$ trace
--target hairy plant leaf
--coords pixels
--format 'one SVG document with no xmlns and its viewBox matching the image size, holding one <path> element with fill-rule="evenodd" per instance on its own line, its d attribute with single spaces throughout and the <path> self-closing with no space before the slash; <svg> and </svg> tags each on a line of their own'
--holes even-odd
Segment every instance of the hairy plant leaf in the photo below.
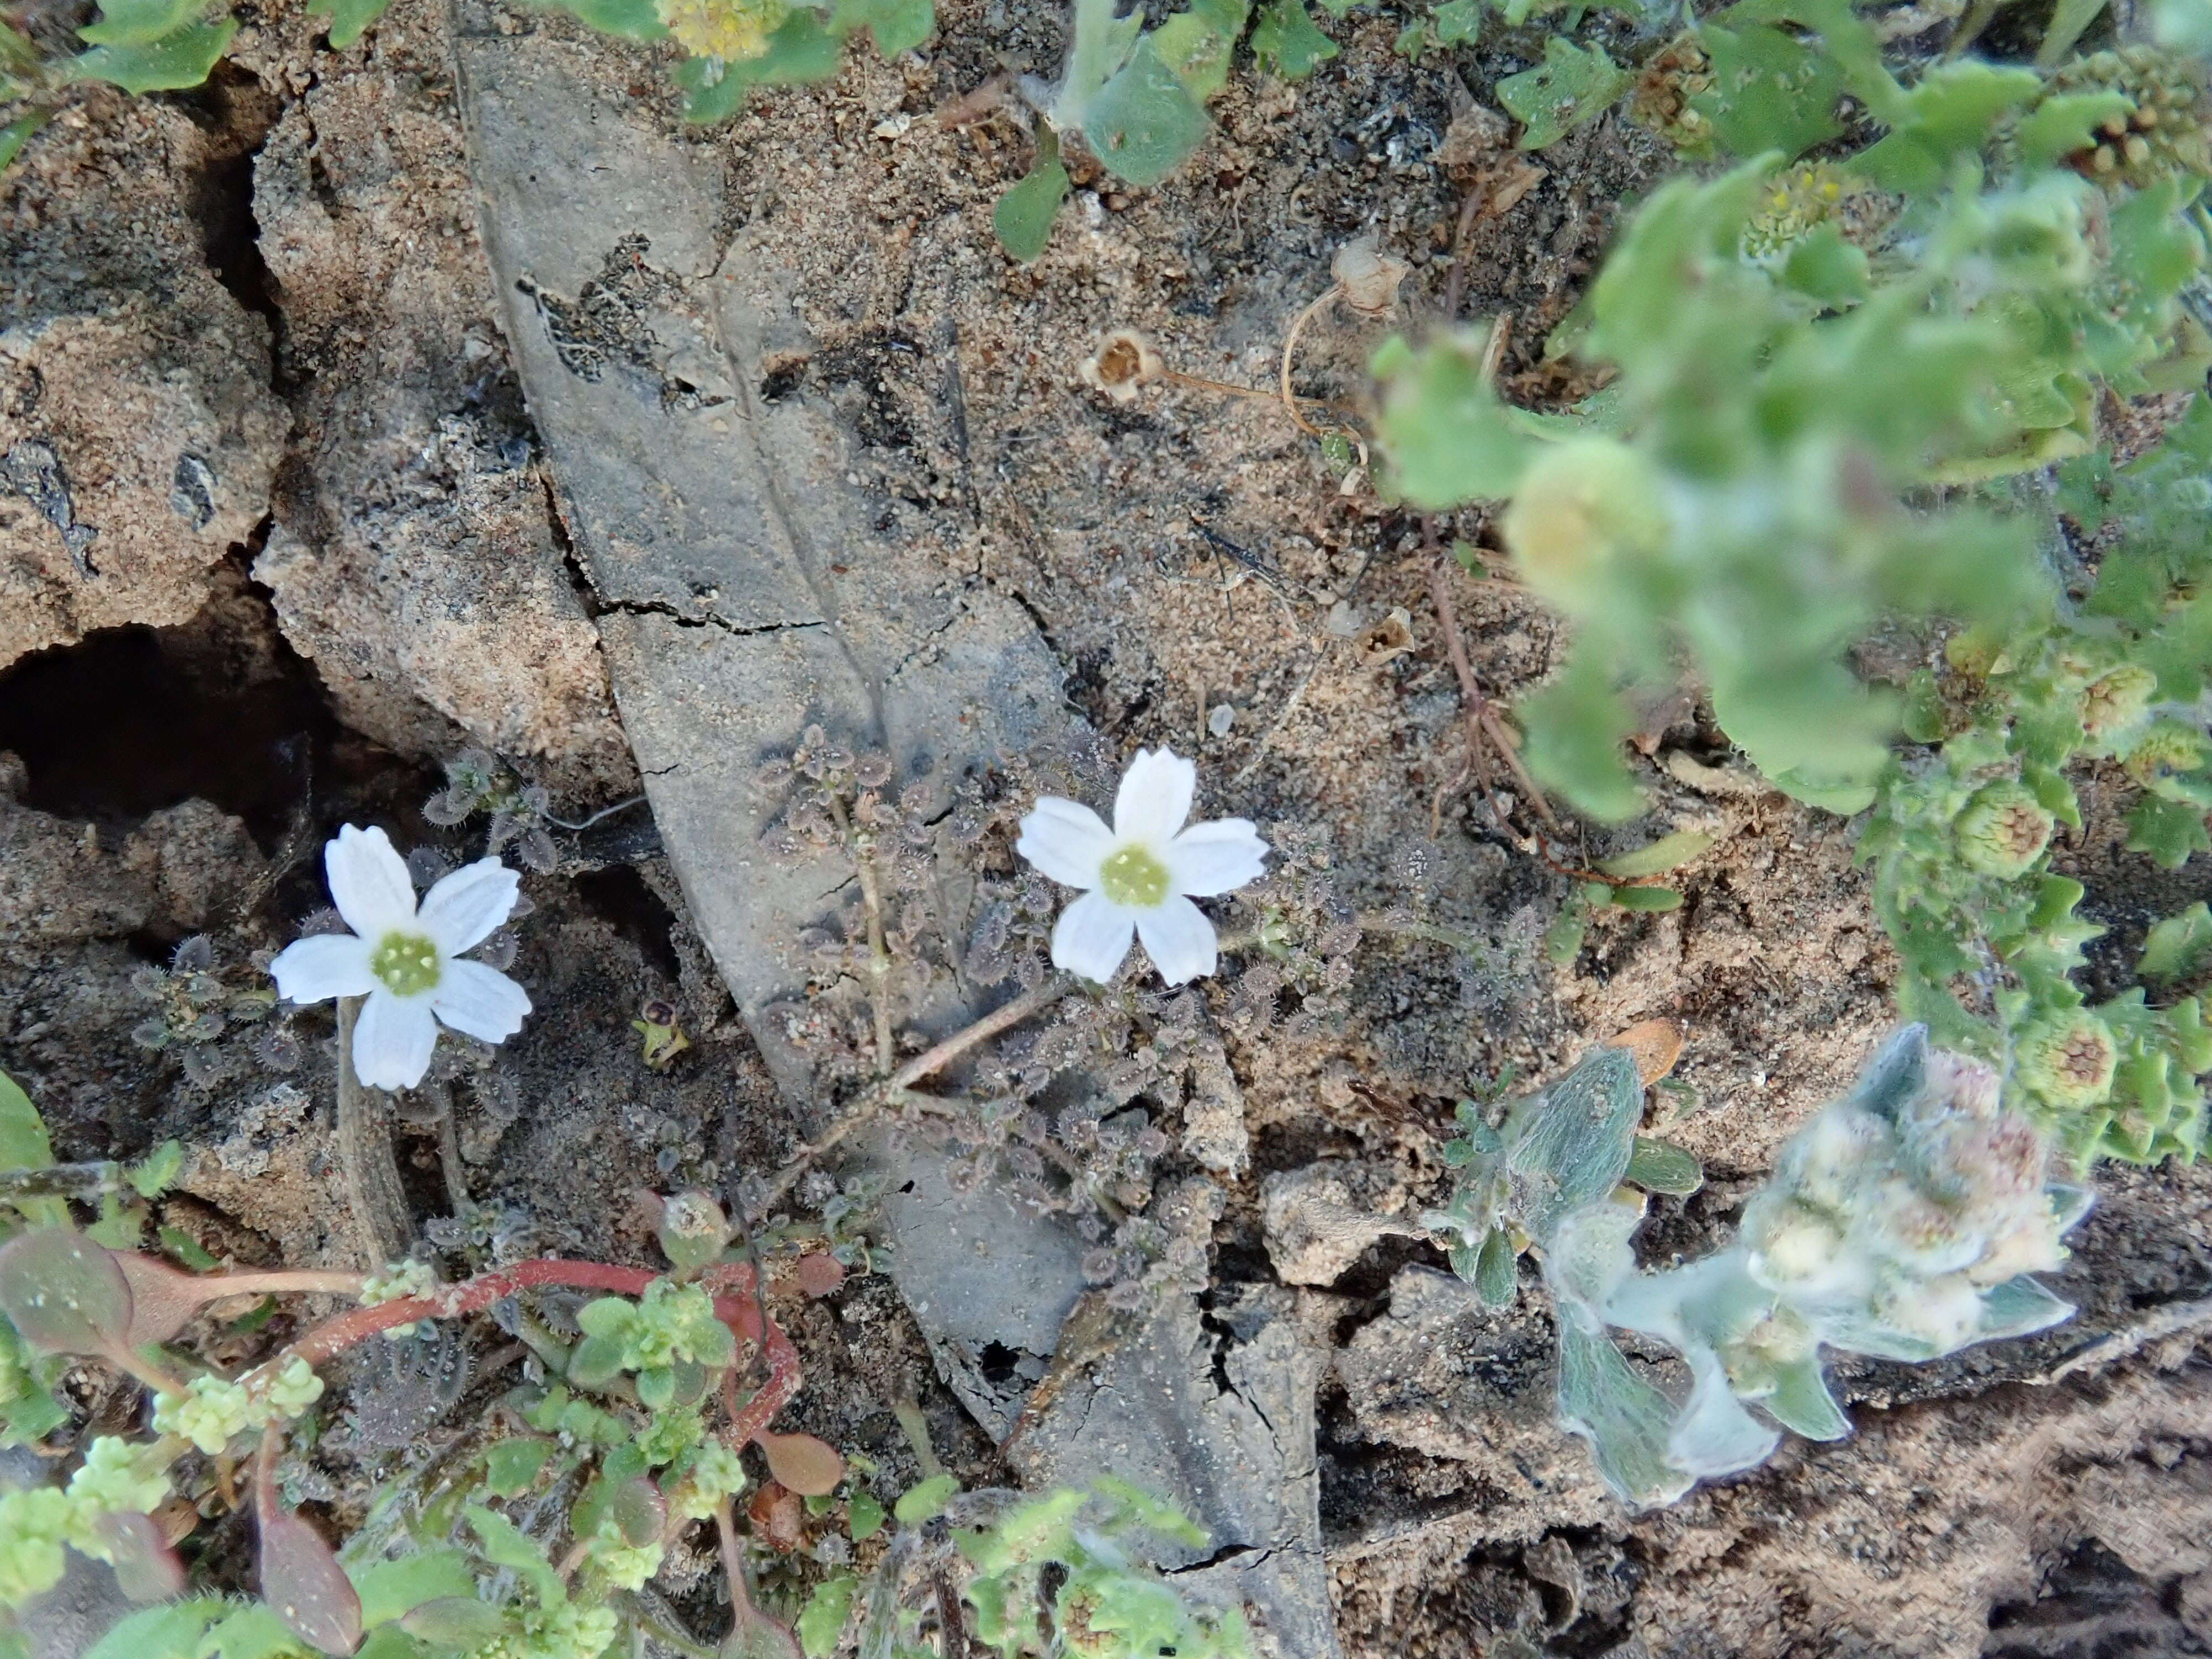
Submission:
<svg viewBox="0 0 2212 1659">
<path fill-rule="evenodd" d="M 98 19 L 76 31 L 81 40 L 92 46 L 135 46 L 152 43 L 179 28 L 204 9 L 204 0 L 102 0 Z"/>
<path fill-rule="evenodd" d="M 852 1572 L 833 1574 L 816 1586 L 796 1623 L 795 1632 L 806 1659 L 830 1659 L 847 1624 L 861 1581 Z"/>
<path fill-rule="evenodd" d="M 500 1636 L 507 1623 L 499 1608 L 471 1595 L 443 1597 L 422 1603 L 404 1614 L 397 1622 L 401 1630 L 436 1649 L 449 1649 L 469 1654 L 488 1645 Z"/>
<path fill-rule="evenodd" d="M 463 1510 L 464 1518 L 477 1537 L 484 1559 L 495 1565 L 514 1570 L 530 1583 L 542 1604 L 550 1607 L 566 1603 L 566 1588 L 547 1559 L 544 1547 L 526 1534 L 505 1516 L 483 1506 L 471 1504 Z"/>
<path fill-rule="evenodd" d="M 1472 1279 L 1484 1304 L 1494 1308 L 1504 1307 L 1513 1302 L 1517 1288 L 1517 1256 L 1504 1228 L 1492 1228 L 1485 1235 L 1473 1266 Z"/>
<path fill-rule="evenodd" d="M 948 1502 L 962 1490 L 958 1478 L 950 1474 L 941 1474 L 923 1480 L 901 1495 L 893 1506 L 894 1517 L 903 1526 L 917 1526 L 941 1513 Z"/>
<path fill-rule="evenodd" d="M 309 15 L 329 17 L 328 38 L 332 49 L 343 50 L 356 42 L 369 27 L 380 18 L 392 0 L 328 0 L 328 3 L 317 5 Z"/>
<path fill-rule="evenodd" d="M 1614 1492 L 1633 1506 L 1644 1507 L 1669 1502 L 1686 1491 L 1692 1481 L 1671 1459 L 1668 1450 L 1676 1409 L 1665 1395 L 1634 1372 L 1607 1334 L 1586 1329 L 1571 1315 L 1559 1320 L 1559 1408 L 1562 1426 L 1589 1441 L 1600 1473 Z"/>
<path fill-rule="evenodd" d="M 1191 0 L 1187 9 L 1167 18 L 1152 33 L 1152 40 L 1163 61 L 1193 98 L 1202 104 L 1223 90 L 1227 82 L 1232 51 L 1243 28 L 1247 14 L 1246 0 Z"/>
<path fill-rule="evenodd" d="M 1670 1142 L 1639 1135 L 1635 1139 L 1623 1181 L 1648 1191 L 1676 1196 L 1686 1196 L 1696 1192 L 1703 1184 L 1702 1165 L 1692 1152 Z"/>
<path fill-rule="evenodd" d="M 622 38 L 638 40 L 655 40 L 666 38 L 668 33 L 652 0 L 558 0 L 562 8 L 597 31 Z"/>
<path fill-rule="evenodd" d="M 994 211 L 994 224 L 997 238 L 1008 254 L 1022 264 L 1032 263 L 1042 255 L 1049 241 L 1052 225 L 1071 188 L 1069 176 L 1060 157 L 1057 142 L 1048 127 L 1043 129 L 1032 168 L 1001 197 Z"/>
<path fill-rule="evenodd" d="M 0 1073 L 0 1170 L 21 1170 L 52 1168 L 54 1162 L 49 1136 L 43 1120 L 24 1091 L 3 1073 Z M 54 1195 L 11 1199 L 10 1203 L 33 1227 L 67 1228 L 70 1219 L 66 1200 Z M 0 167 L 4 167 L 13 154 L 5 145 L 5 135 L 28 115 L 0 133 Z M 35 126 L 24 132 L 26 139 Z"/>
<path fill-rule="evenodd" d="M 204 1597 L 144 1608 L 125 1616 L 85 1652 L 82 1659 L 195 1659 L 211 1626 L 230 1610 L 229 1605 L 215 1597 Z"/>
</svg>

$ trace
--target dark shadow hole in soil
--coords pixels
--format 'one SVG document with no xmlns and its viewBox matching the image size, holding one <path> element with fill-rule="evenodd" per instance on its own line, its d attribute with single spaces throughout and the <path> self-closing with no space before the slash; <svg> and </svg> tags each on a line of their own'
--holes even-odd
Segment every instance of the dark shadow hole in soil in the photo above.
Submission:
<svg viewBox="0 0 2212 1659">
<path fill-rule="evenodd" d="M 1018 1357 L 1013 1349 L 994 1340 L 986 1344 L 978 1354 L 978 1370 L 987 1382 L 1000 1388 L 1009 1384 L 1015 1379 Z"/>
<path fill-rule="evenodd" d="M 574 878 L 574 890 L 583 907 L 636 945 L 650 965 L 672 984 L 679 979 L 681 963 L 670 936 L 677 918 L 634 867 L 625 865 L 612 865 L 599 870 L 580 873 Z"/>
<path fill-rule="evenodd" d="M 280 842 L 313 781 L 319 787 L 339 732 L 314 672 L 276 634 L 272 617 L 261 637 L 245 639 L 204 617 L 176 629 L 133 626 L 94 633 L 76 644 L 31 653 L 0 674 L 0 750 L 16 753 L 28 772 L 22 804 L 58 816 L 119 828 L 196 796 L 240 817 L 265 851 Z M 258 606 L 258 599 L 241 592 L 230 604 Z"/>
</svg>

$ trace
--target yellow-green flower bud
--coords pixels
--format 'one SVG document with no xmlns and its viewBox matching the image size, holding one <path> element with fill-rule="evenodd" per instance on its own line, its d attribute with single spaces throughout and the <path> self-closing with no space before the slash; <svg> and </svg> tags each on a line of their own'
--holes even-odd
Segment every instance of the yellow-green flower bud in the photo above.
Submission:
<svg viewBox="0 0 2212 1659">
<path fill-rule="evenodd" d="M 2082 721 L 2084 732 L 2093 745 L 2106 750 L 2130 734 L 2148 711 L 2157 686 L 2156 674 L 2139 665 L 2124 665 L 2091 683 L 2083 692 Z"/>
<path fill-rule="evenodd" d="M 295 1356 L 270 1380 L 262 1395 L 267 1408 L 262 1414 L 264 1422 L 270 1415 L 287 1419 L 300 1416 L 323 1395 L 325 1384 L 303 1358 Z"/>
<path fill-rule="evenodd" d="M 658 1541 L 639 1546 L 629 1545 L 611 1522 L 604 1522 L 590 1541 L 587 1555 L 593 1570 L 614 1587 L 629 1591 L 637 1591 L 657 1572 L 663 1559 L 663 1547 Z"/>
<path fill-rule="evenodd" d="M 152 1423 L 157 1432 L 179 1434 L 207 1455 L 219 1455 L 232 1439 L 256 1424 L 253 1401 L 244 1386 L 209 1374 L 191 1379 L 184 1395 L 157 1394 Z"/>
<path fill-rule="evenodd" d="M 2154 722 L 2125 755 L 2122 764 L 2135 781 L 2148 787 L 2169 773 L 2186 773 L 2198 769 L 2208 757 L 2205 737 L 2196 728 L 2169 719 Z"/>
<path fill-rule="evenodd" d="M 732 63 L 759 58 L 766 52 L 769 38 L 790 16 L 788 0 L 655 0 L 656 12 L 672 36 L 694 57 Z"/>
<path fill-rule="evenodd" d="M 69 1502 L 59 1488 L 39 1487 L 0 1494 L 0 1608 L 18 1605 L 51 1589 L 61 1577 L 65 1564 L 63 1543 L 68 1521 Z"/>
<path fill-rule="evenodd" d="M 2061 1109 L 2081 1109 L 2100 1103 L 2109 1092 L 2118 1060 L 2118 1047 L 2111 1030 L 2101 1018 L 2086 1010 L 2078 1009 L 2043 1019 L 2021 1034 L 2016 1048 L 2016 1072 L 2021 1083 L 2045 1102 Z"/>
<path fill-rule="evenodd" d="M 719 1437 L 710 1437 L 701 1446 L 686 1476 L 668 1498 L 672 1516 L 684 1522 L 702 1519 L 713 1514 L 722 1498 L 743 1492 L 748 1481 L 739 1455 Z"/>
<path fill-rule="evenodd" d="M 2042 854 L 2049 842 L 2056 821 L 2030 791 L 2018 782 L 2007 780 L 1990 783 L 1978 792 L 1955 822 L 1954 835 L 1960 860 L 1969 868 L 1990 876 L 2009 878 L 2024 874 Z"/>
<path fill-rule="evenodd" d="M 1670 534 L 1660 476 L 1650 462 L 1616 438 L 1588 435 L 1547 448 L 1526 473 L 1503 519 L 1504 534 L 1517 565 L 1531 589 L 1569 611 L 1587 612 L 1607 580 L 1607 569 L 1622 556 L 1658 550 Z"/>
<path fill-rule="evenodd" d="M 139 1449 L 117 1437 L 100 1437 L 87 1449 L 84 1462 L 70 1480 L 66 1492 L 70 1508 L 70 1530 L 72 1540 L 88 1553 L 102 1553 L 87 1547 L 83 1540 L 92 1535 L 93 1523 L 108 1514 L 148 1514 L 166 1501 L 171 1489 L 165 1473 L 142 1468 Z"/>
</svg>

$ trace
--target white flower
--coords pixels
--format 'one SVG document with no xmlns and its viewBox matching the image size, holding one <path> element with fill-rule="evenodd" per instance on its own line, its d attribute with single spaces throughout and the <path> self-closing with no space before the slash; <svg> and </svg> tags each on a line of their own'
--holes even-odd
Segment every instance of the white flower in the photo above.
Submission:
<svg viewBox="0 0 2212 1659">
<path fill-rule="evenodd" d="M 438 880 L 418 907 L 408 869 L 381 829 L 345 825 L 325 849 L 327 879 L 337 908 L 354 933 L 308 937 L 289 945 L 270 965 L 281 996 L 297 1006 L 343 997 L 367 997 L 355 1029 L 352 1060 L 362 1084 L 385 1089 L 414 1087 L 427 1073 L 439 1022 L 489 1043 L 514 1036 L 532 1006 L 521 987 L 491 967 L 459 957 L 483 941 L 507 917 L 518 900 L 519 876 L 494 857 L 478 860 Z"/>
<path fill-rule="evenodd" d="M 1261 876 L 1267 848 L 1247 819 L 1224 819 L 1185 826 L 1195 786 L 1195 766 L 1165 749 L 1139 750 L 1119 786 L 1111 830 L 1090 807 L 1057 797 L 1043 797 L 1023 820 L 1016 850 L 1048 878 L 1084 890 L 1059 919 L 1050 946 L 1055 967 L 1101 983 L 1109 980 L 1122 963 L 1135 933 L 1170 987 L 1214 972 L 1218 957 L 1214 927 L 1189 899 L 1226 893 Z"/>
</svg>

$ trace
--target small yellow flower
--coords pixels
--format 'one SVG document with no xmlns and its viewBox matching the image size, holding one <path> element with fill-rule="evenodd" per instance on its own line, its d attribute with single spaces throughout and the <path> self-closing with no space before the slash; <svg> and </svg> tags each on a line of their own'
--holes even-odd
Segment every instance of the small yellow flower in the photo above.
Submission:
<svg viewBox="0 0 2212 1659">
<path fill-rule="evenodd" d="M 790 15 L 789 0 L 655 0 L 658 15 L 672 36 L 695 57 L 736 62 L 759 58 L 766 52 L 769 38 Z"/>
</svg>

